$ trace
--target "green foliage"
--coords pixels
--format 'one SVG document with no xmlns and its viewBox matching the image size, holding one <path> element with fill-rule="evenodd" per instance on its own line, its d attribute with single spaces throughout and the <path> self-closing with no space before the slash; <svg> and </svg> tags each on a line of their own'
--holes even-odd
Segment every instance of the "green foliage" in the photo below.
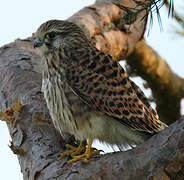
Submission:
<svg viewBox="0 0 184 180">
<path fill-rule="evenodd" d="M 153 21 L 153 13 L 156 12 L 157 14 L 158 23 L 159 23 L 161 29 L 162 29 L 162 25 L 160 13 L 159 11 L 162 6 L 166 3 L 169 5 L 168 11 L 168 15 L 172 15 L 173 17 L 174 7 L 174 0 L 169 0 L 169 2 L 166 0 L 148 0 L 144 2 L 143 2 L 136 0 L 131 0 L 135 2 L 136 6 L 133 8 L 127 7 L 123 5 L 119 2 L 117 1 L 113 1 L 113 3 L 126 12 L 122 17 L 122 20 L 124 24 L 129 25 L 133 24 L 136 21 L 137 17 L 138 14 L 143 11 L 147 11 L 146 12 L 142 19 L 144 20 L 144 19 L 148 17 L 148 16 L 150 12 L 150 27 L 152 27 Z"/>
</svg>

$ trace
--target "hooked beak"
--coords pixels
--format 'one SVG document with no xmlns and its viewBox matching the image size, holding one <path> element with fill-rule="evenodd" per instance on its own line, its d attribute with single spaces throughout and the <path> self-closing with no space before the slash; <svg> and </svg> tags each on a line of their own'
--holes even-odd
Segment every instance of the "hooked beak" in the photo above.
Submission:
<svg viewBox="0 0 184 180">
<path fill-rule="evenodd" d="M 43 42 L 37 39 L 35 39 L 34 42 L 34 48 L 35 48 L 39 47 L 43 45 Z"/>
</svg>

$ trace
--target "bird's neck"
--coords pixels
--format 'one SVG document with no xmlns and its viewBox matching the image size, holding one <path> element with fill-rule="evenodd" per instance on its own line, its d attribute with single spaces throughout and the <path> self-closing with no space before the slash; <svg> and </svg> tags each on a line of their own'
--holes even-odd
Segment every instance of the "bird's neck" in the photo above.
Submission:
<svg viewBox="0 0 184 180">
<path fill-rule="evenodd" d="M 63 79 L 65 76 L 65 72 L 63 64 L 61 64 L 62 61 L 58 58 L 60 58 L 59 55 L 54 54 L 50 54 L 46 56 L 43 61 L 42 66 L 42 74 L 44 79 L 48 79 L 46 78 L 52 79 L 56 77 L 59 77 Z"/>
</svg>

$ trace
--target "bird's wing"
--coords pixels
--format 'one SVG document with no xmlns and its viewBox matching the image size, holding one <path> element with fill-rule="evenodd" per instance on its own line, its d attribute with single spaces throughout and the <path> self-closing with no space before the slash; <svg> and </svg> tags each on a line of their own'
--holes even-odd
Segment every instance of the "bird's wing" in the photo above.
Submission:
<svg viewBox="0 0 184 180">
<path fill-rule="evenodd" d="M 157 116 L 149 104 L 143 92 L 129 79 L 127 74 L 121 66 L 116 62 L 112 60 L 112 57 L 99 51 L 95 52 L 97 53 L 87 55 L 85 59 L 83 56 L 80 62 L 73 57 L 75 59 L 66 69 L 67 76 L 68 82 L 77 95 L 86 103 L 93 109 L 99 112 L 99 113 L 106 114 L 114 118 L 120 122 L 134 129 L 141 131 L 147 132 L 153 134 L 167 126 L 159 120 Z M 92 61 L 88 60 L 91 59 Z"/>
</svg>

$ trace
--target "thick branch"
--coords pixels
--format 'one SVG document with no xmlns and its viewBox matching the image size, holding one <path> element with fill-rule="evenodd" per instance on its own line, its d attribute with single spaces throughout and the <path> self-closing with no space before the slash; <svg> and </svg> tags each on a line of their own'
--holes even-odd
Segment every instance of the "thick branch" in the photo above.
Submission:
<svg viewBox="0 0 184 180">
<path fill-rule="evenodd" d="M 137 74 L 147 81 L 148 85 L 152 90 L 153 95 L 156 102 L 157 108 L 157 110 L 162 121 L 166 122 L 166 123 L 170 124 L 174 122 L 181 117 L 180 110 L 180 102 L 181 100 L 184 96 L 184 80 L 174 73 L 166 62 L 166 61 L 161 58 L 151 47 L 146 44 L 144 40 L 143 40 L 138 43 L 137 44 L 133 53 L 127 58 L 127 62 L 132 68 L 137 70 Z"/>
<path fill-rule="evenodd" d="M 143 35 L 145 30 L 145 26 L 146 22 L 142 19 L 145 14 L 144 11 L 137 16 L 137 20 L 130 26 L 126 26 L 122 24 L 122 20 L 121 15 L 126 12 L 121 10 L 116 6 L 112 4 L 109 3 L 97 4 L 87 7 L 81 10 L 68 19 L 80 25 L 86 32 L 89 37 L 97 48 L 112 55 L 115 59 L 119 59 L 124 58 L 132 52 L 137 42 L 141 39 Z M 129 7 L 133 6 L 134 8 L 135 4 L 131 4 L 129 3 Z M 128 0 L 122 3 L 127 4 Z"/>
</svg>

